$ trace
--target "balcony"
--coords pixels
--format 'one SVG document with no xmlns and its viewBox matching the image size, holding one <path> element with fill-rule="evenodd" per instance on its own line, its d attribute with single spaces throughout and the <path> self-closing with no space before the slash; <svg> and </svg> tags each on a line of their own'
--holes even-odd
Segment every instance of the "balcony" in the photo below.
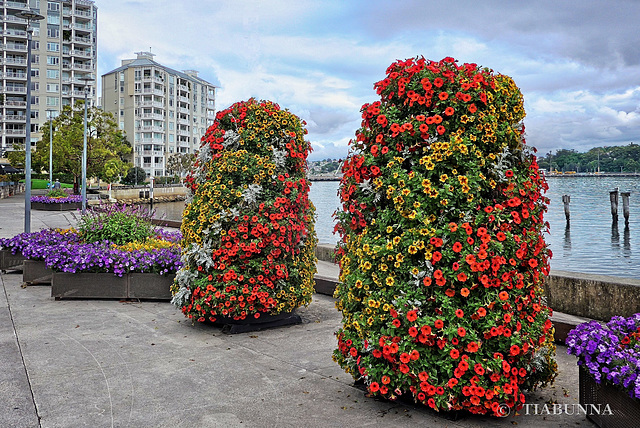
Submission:
<svg viewBox="0 0 640 428">
<path fill-rule="evenodd" d="M 140 101 L 138 104 L 139 107 L 155 107 L 162 108 L 164 107 L 164 103 L 157 101 L 150 101 L 142 100 L 144 101 Z"/>
<path fill-rule="evenodd" d="M 89 58 L 91 57 L 91 51 L 78 50 L 76 49 L 77 50 L 72 50 L 69 52 L 71 56 L 75 56 Z"/>
<path fill-rule="evenodd" d="M 22 65 L 26 66 L 26 58 L 5 58 L 3 62 L 6 64 L 17 65 Z"/>
<path fill-rule="evenodd" d="M 11 79 L 26 80 L 27 75 L 25 74 L 27 73 L 21 73 L 8 72 L 4 73 L 4 78 Z"/>
<path fill-rule="evenodd" d="M 91 65 L 89 64 L 73 63 L 75 64 L 71 64 L 71 69 L 76 70 L 92 71 L 93 69 Z"/>
<path fill-rule="evenodd" d="M 136 129 L 145 132 L 151 132 L 164 133 L 165 131 L 163 127 L 155 126 L 140 126 Z"/>
<path fill-rule="evenodd" d="M 26 108 L 27 103 L 24 101 L 6 100 L 4 103 L 5 106 L 10 107 Z"/>
<path fill-rule="evenodd" d="M 91 12 L 89 11 L 85 11 L 77 9 L 73 12 L 74 14 L 74 15 L 78 17 L 82 17 L 90 19 L 92 16 Z"/>
<path fill-rule="evenodd" d="M 164 97 L 165 94 L 164 91 L 152 88 L 143 88 L 142 91 L 135 91 L 139 93 L 141 93 L 139 92 L 146 94 L 151 94 Z"/>
<path fill-rule="evenodd" d="M 26 136 L 26 130 L 24 129 L 8 129 L 3 131 L 4 134 L 10 136 L 22 136 L 22 137 Z"/>
<path fill-rule="evenodd" d="M 18 9 L 23 10 L 28 9 L 28 6 L 26 2 L 24 3 L 12 1 L 3 1 L 4 5 L 8 8 L 13 9 Z"/>
<path fill-rule="evenodd" d="M 25 44 L 7 43 L 3 45 L 2 44 L 3 49 L 7 51 L 12 51 L 27 52 L 27 45 Z"/>
<path fill-rule="evenodd" d="M 92 25 L 88 24 L 82 24 L 77 23 L 69 25 L 71 26 L 69 27 L 80 31 L 85 31 L 89 32 L 93 31 L 93 29 Z"/>
<path fill-rule="evenodd" d="M 153 137 L 149 138 L 141 138 L 138 140 L 137 141 L 141 143 L 147 143 L 164 144 L 164 139 L 162 138 L 158 138 Z"/>
<path fill-rule="evenodd" d="M 164 120 L 164 116 L 162 114 L 152 113 L 144 113 L 137 116 L 144 119 L 149 119 Z"/>
<path fill-rule="evenodd" d="M 27 22 L 25 19 L 19 18 L 15 16 L 11 15 L 6 15 L 8 16 L 0 16 L 0 20 L 7 22 L 21 23 L 26 24 Z"/>
<path fill-rule="evenodd" d="M 92 43 L 91 38 L 89 37 L 77 37 L 77 36 L 72 38 L 73 42 L 75 43 L 91 45 Z"/>
<path fill-rule="evenodd" d="M 12 86 L 7 86 L 2 89 L 3 93 L 20 94 L 26 94 L 27 90 L 27 88 L 26 87 Z"/>
<path fill-rule="evenodd" d="M 6 115 L 2 118 L 6 122 L 25 122 L 26 120 L 26 115 Z"/>
<path fill-rule="evenodd" d="M 6 29 L 8 30 L 0 31 L 0 33 L 8 37 L 12 37 L 23 38 L 27 36 L 27 35 L 26 31 L 22 30 L 14 29 Z"/>
</svg>

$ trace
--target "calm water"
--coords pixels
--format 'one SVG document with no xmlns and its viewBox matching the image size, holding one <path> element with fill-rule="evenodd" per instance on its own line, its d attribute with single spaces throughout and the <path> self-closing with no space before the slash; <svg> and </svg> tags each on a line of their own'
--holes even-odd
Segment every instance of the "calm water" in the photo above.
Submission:
<svg viewBox="0 0 640 428">
<path fill-rule="evenodd" d="M 549 188 L 547 195 L 551 202 L 545 218 L 550 224 L 550 234 L 545 237 L 554 255 L 551 261 L 552 269 L 640 278 L 640 178 L 619 177 L 576 177 L 566 178 L 548 177 Z M 333 235 L 334 220 L 332 214 L 340 206 L 337 194 L 338 182 L 312 182 L 310 197 L 316 207 L 317 218 L 316 227 L 319 243 L 337 243 L 337 236 Z M 610 208 L 609 193 L 616 186 L 622 191 L 630 191 L 630 222 L 627 228 L 624 222 L 621 197 L 619 204 L 619 219 L 617 227 L 612 224 Z M 158 215 L 166 212 L 166 218 L 180 220 L 184 203 L 155 204 Z M 571 218 L 570 227 L 566 227 L 562 198 L 566 194 L 571 196 Z"/>
</svg>

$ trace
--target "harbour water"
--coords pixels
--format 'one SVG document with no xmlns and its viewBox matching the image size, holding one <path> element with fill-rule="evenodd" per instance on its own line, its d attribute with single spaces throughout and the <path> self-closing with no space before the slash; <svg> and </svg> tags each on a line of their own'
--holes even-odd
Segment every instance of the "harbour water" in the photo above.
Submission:
<svg viewBox="0 0 640 428">
<path fill-rule="evenodd" d="M 551 264 L 552 269 L 636 278 L 640 278 L 640 177 L 614 177 L 582 176 L 580 177 L 548 177 L 549 189 L 546 195 L 550 200 L 549 210 L 544 218 L 550 223 L 550 233 L 544 236 L 553 253 Z M 310 197 L 316 208 L 316 231 L 320 243 L 336 244 L 338 237 L 333 233 L 334 221 L 333 214 L 340 205 L 337 193 L 339 183 L 335 181 L 320 181 L 312 183 Z M 630 190 L 630 225 L 625 226 L 622 210 L 622 202 L 620 202 L 618 224 L 614 225 L 611 218 L 609 191 L 617 186 L 621 192 Z M 184 203 L 168 203 L 155 205 L 157 216 L 164 214 L 167 219 L 180 220 Z M 569 225 L 566 223 L 562 199 L 563 195 L 571 195 L 571 220 Z"/>
</svg>

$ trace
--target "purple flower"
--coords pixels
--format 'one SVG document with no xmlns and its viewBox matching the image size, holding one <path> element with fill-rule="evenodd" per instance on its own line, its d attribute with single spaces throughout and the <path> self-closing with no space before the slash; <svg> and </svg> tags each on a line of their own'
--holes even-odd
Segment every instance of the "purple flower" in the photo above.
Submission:
<svg viewBox="0 0 640 428">
<path fill-rule="evenodd" d="M 632 398 L 640 398 L 640 312 L 627 318 L 615 316 L 605 325 L 593 321 L 579 325 L 574 329 L 570 331 L 567 339 L 568 353 L 575 355 L 579 358 L 578 364 L 585 366 L 598 384 L 604 380 L 627 391 Z"/>
</svg>

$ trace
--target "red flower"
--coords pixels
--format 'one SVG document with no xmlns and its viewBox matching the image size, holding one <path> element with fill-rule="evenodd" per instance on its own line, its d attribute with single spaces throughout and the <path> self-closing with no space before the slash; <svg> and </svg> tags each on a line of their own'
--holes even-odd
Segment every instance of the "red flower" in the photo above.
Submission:
<svg viewBox="0 0 640 428">
<path fill-rule="evenodd" d="M 462 318 L 464 315 L 464 313 L 462 309 L 457 309 L 455 312 L 455 313 L 458 318 Z"/>
<path fill-rule="evenodd" d="M 377 392 L 380 388 L 380 385 L 376 382 L 372 382 L 369 387 L 369 390 L 373 393 Z"/>
<path fill-rule="evenodd" d="M 460 242 L 456 242 L 453 244 L 453 248 L 452 248 L 454 252 L 459 253 L 462 249 L 462 244 Z"/>
<path fill-rule="evenodd" d="M 417 318 L 417 312 L 414 310 L 412 310 L 407 313 L 407 318 L 410 322 L 414 322 Z"/>
<path fill-rule="evenodd" d="M 519 354 L 520 353 L 520 349 L 519 346 L 515 345 L 512 345 L 510 348 L 510 354 L 513 356 L 515 356 Z"/>
<path fill-rule="evenodd" d="M 466 335 L 466 331 L 463 327 L 459 327 L 457 330 L 457 332 L 460 337 L 464 337 Z"/>
</svg>

